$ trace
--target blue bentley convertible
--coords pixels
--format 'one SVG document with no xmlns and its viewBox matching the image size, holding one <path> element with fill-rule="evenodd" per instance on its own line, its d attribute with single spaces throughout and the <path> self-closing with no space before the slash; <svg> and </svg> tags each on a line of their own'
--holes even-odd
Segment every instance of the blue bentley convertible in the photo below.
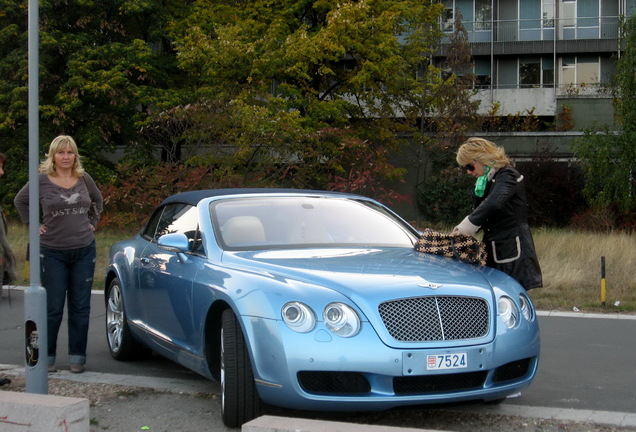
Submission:
<svg viewBox="0 0 636 432">
<path fill-rule="evenodd" d="M 516 281 L 496 270 L 414 250 L 419 232 L 381 203 L 361 196 L 330 192 L 272 189 L 197 190 L 170 196 L 158 207 L 137 236 L 112 246 L 106 280 L 106 331 L 110 352 L 116 360 L 132 359 L 154 351 L 206 377 L 222 383 L 222 419 L 227 426 L 236 427 L 260 415 L 266 405 L 312 410 L 379 410 L 402 406 L 475 400 L 500 401 L 530 385 L 538 368 L 540 337 L 534 307 L 526 292 Z"/>
</svg>

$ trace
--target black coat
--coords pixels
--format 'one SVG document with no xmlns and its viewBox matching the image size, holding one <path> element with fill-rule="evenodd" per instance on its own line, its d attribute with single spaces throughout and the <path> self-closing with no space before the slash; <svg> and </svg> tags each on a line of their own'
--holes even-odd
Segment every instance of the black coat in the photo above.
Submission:
<svg viewBox="0 0 636 432">
<path fill-rule="evenodd" d="M 487 265 L 505 272 L 517 280 L 527 290 L 542 286 L 542 275 L 535 249 L 532 235 L 527 222 L 527 205 L 525 188 L 522 175 L 512 167 L 504 167 L 495 172 L 494 176 L 488 183 L 483 197 L 474 196 L 474 210 L 469 216 L 470 222 L 482 229 L 484 234 L 483 239 L 488 254 Z"/>
</svg>

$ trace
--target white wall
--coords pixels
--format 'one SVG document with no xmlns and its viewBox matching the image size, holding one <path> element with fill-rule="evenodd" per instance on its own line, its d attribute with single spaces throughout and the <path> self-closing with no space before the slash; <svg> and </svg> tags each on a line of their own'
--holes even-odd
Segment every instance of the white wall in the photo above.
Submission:
<svg viewBox="0 0 636 432">
<path fill-rule="evenodd" d="M 487 114 L 490 110 L 493 104 L 497 102 L 501 105 L 497 115 L 519 114 L 526 114 L 528 110 L 534 108 L 534 114 L 540 116 L 552 116 L 556 115 L 557 107 L 554 88 L 524 88 L 520 89 L 503 89 L 483 90 L 479 91 L 475 97 L 481 101 L 479 114 Z"/>
</svg>

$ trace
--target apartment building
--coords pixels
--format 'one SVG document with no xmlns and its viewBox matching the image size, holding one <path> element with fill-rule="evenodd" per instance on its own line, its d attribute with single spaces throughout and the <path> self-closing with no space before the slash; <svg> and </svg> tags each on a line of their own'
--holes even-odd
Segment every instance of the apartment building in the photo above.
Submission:
<svg viewBox="0 0 636 432">
<path fill-rule="evenodd" d="M 442 21 L 442 30 L 448 34 L 452 33 L 455 18 L 460 16 L 467 31 L 475 64 L 474 68 L 476 95 L 481 101 L 481 111 L 485 113 L 498 103 L 500 115 L 532 113 L 545 118 L 555 118 L 565 105 L 571 113 L 576 130 L 585 129 L 594 123 L 614 124 L 611 97 L 607 91 L 607 85 L 615 67 L 616 56 L 620 55 L 619 25 L 621 18 L 636 14 L 636 0 L 443 0 L 446 7 Z M 444 45 L 440 53 L 444 56 Z"/>
</svg>

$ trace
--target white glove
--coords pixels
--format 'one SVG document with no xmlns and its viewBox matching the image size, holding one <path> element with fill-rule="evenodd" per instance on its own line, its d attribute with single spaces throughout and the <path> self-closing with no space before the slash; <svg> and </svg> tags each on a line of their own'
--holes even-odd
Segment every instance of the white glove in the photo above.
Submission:
<svg viewBox="0 0 636 432">
<path fill-rule="evenodd" d="M 462 234 L 466 235 L 475 236 L 480 227 L 475 225 L 471 223 L 468 216 L 462 220 L 462 222 L 453 229 L 452 234 Z"/>
</svg>

